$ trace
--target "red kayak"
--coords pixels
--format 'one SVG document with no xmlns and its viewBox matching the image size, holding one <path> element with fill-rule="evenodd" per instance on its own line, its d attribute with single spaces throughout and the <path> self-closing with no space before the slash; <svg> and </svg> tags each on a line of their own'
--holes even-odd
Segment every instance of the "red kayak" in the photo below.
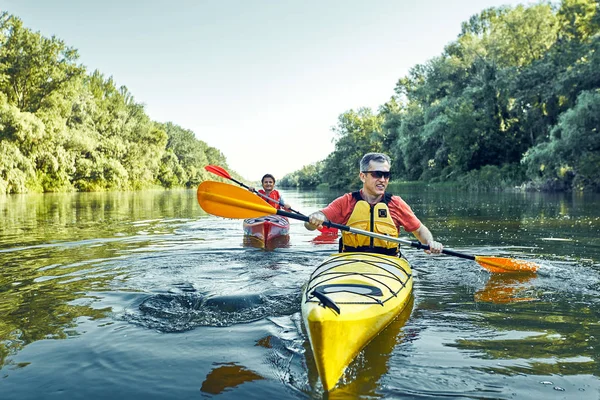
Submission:
<svg viewBox="0 0 600 400">
<path fill-rule="evenodd" d="M 289 222 L 287 218 L 277 215 L 271 215 L 256 218 L 246 219 L 243 222 L 244 236 L 244 244 L 248 244 L 255 247 L 270 249 L 277 247 L 285 247 L 289 242 Z"/>
</svg>

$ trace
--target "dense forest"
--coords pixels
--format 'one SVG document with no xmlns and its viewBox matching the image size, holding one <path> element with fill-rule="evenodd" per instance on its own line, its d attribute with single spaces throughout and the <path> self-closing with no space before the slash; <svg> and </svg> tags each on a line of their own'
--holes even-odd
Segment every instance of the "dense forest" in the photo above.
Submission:
<svg viewBox="0 0 600 400">
<path fill-rule="evenodd" d="M 338 188 L 349 188 L 358 186 L 358 162 L 364 153 L 374 151 L 388 153 L 392 158 L 392 175 L 395 180 L 438 182 L 451 182 L 459 186 L 478 189 L 517 187 L 533 190 L 600 190 L 600 8 L 598 0 L 563 0 L 560 4 L 540 3 L 528 6 L 490 8 L 464 22 L 458 38 L 446 46 L 442 54 L 411 69 L 408 75 L 398 80 L 394 96 L 375 113 L 369 108 L 348 111 L 340 115 L 334 130 L 335 150 L 325 159 L 286 176 L 278 183 L 283 186 L 313 187 L 323 184 Z"/>
<path fill-rule="evenodd" d="M 414 67 L 396 83 L 395 95 L 375 112 L 367 108 L 342 112 L 335 127 L 335 150 L 325 159 L 281 178 L 279 185 L 306 188 L 326 184 L 337 189 L 357 186 L 358 161 L 364 153 L 377 150 L 392 156 L 393 180 L 448 182 L 464 187 L 482 189 L 514 187 L 536 190 L 600 190 L 600 6 L 598 0 L 563 0 L 560 4 L 546 3 L 487 9 L 463 23 L 459 37 L 447 45 L 441 55 Z M 112 78 L 78 64 L 78 52 L 56 37 L 47 38 L 27 28 L 18 17 L 0 12 L 0 194 L 34 192 L 124 190 L 158 187 L 193 187 L 205 179 L 215 179 L 203 169 L 208 163 L 228 167 L 222 152 L 197 139 L 194 133 L 175 124 L 152 121 L 125 86 L 117 87 Z"/>
<path fill-rule="evenodd" d="M 225 156 L 218 150 L 197 139 L 193 132 L 171 123 L 160 123 L 152 121 L 124 85 L 117 88 L 112 78 L 107 78 L 98 71 L 87 73 L 85 67 L 77 63 L 78 53 L 56 37 L 47 38 L 26 28 L 20 19 L 5 12 L 0 14 L 0 194 L 34 192 L 124 190 L 154 187 L 192 187 L 209 178 L 209 173 L 203 169 L 208 164 L 216 164 L 227 167 Z"/>
</svg>

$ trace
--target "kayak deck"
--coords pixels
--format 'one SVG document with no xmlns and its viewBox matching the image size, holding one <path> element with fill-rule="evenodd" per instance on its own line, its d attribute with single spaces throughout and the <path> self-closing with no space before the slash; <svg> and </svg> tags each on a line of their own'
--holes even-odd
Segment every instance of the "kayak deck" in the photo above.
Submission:
<svg viewBox="0 0 600 400">
<path fill-rule="evenodd" d="M 302 317 L 309 339 L 320 378 L 325 390 L 330 390 L 336 385 L 348 365 L 365 346 L 382 330 L 395 319 L 406 306 L 411 298 L 413 282 L 411 268 L 406 260 L 396 257 L 370 253 L 342 253 L 330 256 L 313 272 L 303 292 L 302 303 Z"/>
</svg>

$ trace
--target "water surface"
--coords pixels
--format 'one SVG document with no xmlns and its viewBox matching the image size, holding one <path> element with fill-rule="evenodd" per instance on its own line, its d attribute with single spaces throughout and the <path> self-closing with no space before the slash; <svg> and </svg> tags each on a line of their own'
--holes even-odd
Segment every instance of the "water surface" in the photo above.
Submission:
<svg viewBox="0 0 600 400">
<path fill-rule="evenodd" d="M 150 191 L 142 192 L 27 195 L 0 197 L 0 391 L 2 399 L 72 399 L 291 398 L 327 398 L 600 399 L 600 197 L 591 195 L 488 194 L 433 190 L 426 187 L 403 186 L 394 188 L 447 247 L 473 255 L 493 255 L 530 260 L 542 265 L 537 276 L 492 276 L 474 262 L 447 256 L 431 256 L 409 248 L 403 249 L 414 270 L 414 303 L 363 351 L 350 366 L 339 387 L 327 396 L 320 385 L 300 318 L 300 290 L 317 264 L 337 249 L 336 243 L 322 243 L 298 221 L 292 221 L 289 247 L 266 251 L 244 245 L 241 221 L 208 216 L 198 206 L 194 191 Z M 282 191 L 286 199 L 297 210 L 310 213 L 333 199 L 337 193 Z"/>
</svg>

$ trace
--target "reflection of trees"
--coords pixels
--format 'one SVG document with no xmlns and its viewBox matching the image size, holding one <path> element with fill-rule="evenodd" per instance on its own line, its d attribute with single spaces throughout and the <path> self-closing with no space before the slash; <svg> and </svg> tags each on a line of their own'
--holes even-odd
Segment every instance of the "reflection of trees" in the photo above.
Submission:
<svg viewBox="0 0 600 400">
<path fill-rule="evenodd" d="M 521 193 L 508 193 L 466 192 L 448 189 L 429 189 L 422 187 L 418 190 L 409 186 L 399 186 L 389 191 L 401 195 L 411 206 L 417 215 L 447 247 L 468 246 L 507 246 L 526 247 L 542 246 L 536 252 L 547 250 L 552 255 L 560 254 L 569 255 L 582 253 L 587 246 L 598 246 L 598 221 L 600 217 L 597 196 L 577 194 Z M 549 236 L 576 240 L 566 242 L 548 242 L 540 240 Z"/>
<path fill-rule="evenodd" d="M 162 219 L 165 215 L 184 218 L 201 213 L 194 191 L 165 191 L 25 195 L 0 197 L 0 213 L 2 220 L 0 227 L 0 290 L 0 368 L 8 362 L 8 358 L 28 344 L 41 339 L 60 339 L 75 335 L 76 320 L 81 317 L 96 319 L 105 317 L 108 309 L 94 309 L 87 293 L 105 291 L 121 271 L 117 269 L 105 269 L 106 261 L 122 255 L 133 247 L 146 246 L 146 241 L 127 241 L 127 237 L 138 236 L 141 230 L 153 231 L 161 229 Z M 142 226 L 131 222 L 144 221 Z"/>
<path fill-rule="evenodd" d="M 187 218 L 191 215 L 200 215 L 204 213 L 197 204 L 195 190 L 174 190 L 168 191 L 121 192 L 70 193 L 66 194 L 39 194 L 6 196 L 0 196 L 0 213 L 3 221 L 0 225 L 0 247 L 4 248 L 70 240 L 113 237 L 117 234 L 134 234 L 141 228 L 126 222 L 135 221 L 146 221 L 160 219 L 167 215 L 171 218 Z"/>
<path fill-rule="evenodd" d="M 477 339 L 459 339 L 449 346 L 472 352 L 470 356 L 494 360 L 506 360 L 506 364 L 501 366 L 485 368 L 496 373 L 507 374 L 521 373 L 546 375 L 551 374 L 562 374 L 566 375 L 585 374 L 600 376 L 600 358 L 597 350 L 600 345 L 597 322 L 600 318 L 600 310 L 593 306 L 594 300 L 582 301 L 571 301 L 564 297 L 557 301 L 552 298 L 545 300 L 542 293 L 533 293 L 540 301 L 527 301 L 515 303 L 508 307 L 504 293 L 515 294 L 509 289 L 500 296 L 500 301 L 493 303 L 478 302 L 476 312 L 479 317 L 476 322 L 479 330 L 496 332 L 493 338 L 488 335 Z M 527 277 L 518 278 L 507 277 L 494 279 L 490 286 L 500 290 L 502 278 L 507 285 L 515 284 L 518 289 L 527 282 Z M 518 364 L 507 360 L 522 360 Z M 465 322 L 456 321 L 457 327 Z M 517 302 L 523 298 L 517 297 Z"/>
<path fill-rule="evenodd" d="M 0 320 L 0 368 L 5 365 L 9 356 L 14 354 L 27 345 L 35 341 L 45 339 L 62 339 L 75 335 L 74 331 L 68 331 L 76 326 L 76 319 L 83 316 L 94 319 L 105 317 L 109 309 L 95 309 L 91 307 L 82 305 L 73 305 L 68 303 L 84 297 L 84 293 L 91 290 L 91 286 L 102 286 L 112 279 L 112 276 L 95 277 L 91 282 L 85 279 L 72 279 L 74 275 L 80 272 L 80 267 L 64 268 L 59 272 L 68 282 L 54 276 L 58 271 L 51 270 L 34 272 L 30 267 L 20 271 L 20 276 L 30 273 L 30 277 L 18 280 L 18 285 L 0 293 L 0 302 L 2 318 Z M 48 280 L 41 279 L 46 276 Z"/>
</svg>

